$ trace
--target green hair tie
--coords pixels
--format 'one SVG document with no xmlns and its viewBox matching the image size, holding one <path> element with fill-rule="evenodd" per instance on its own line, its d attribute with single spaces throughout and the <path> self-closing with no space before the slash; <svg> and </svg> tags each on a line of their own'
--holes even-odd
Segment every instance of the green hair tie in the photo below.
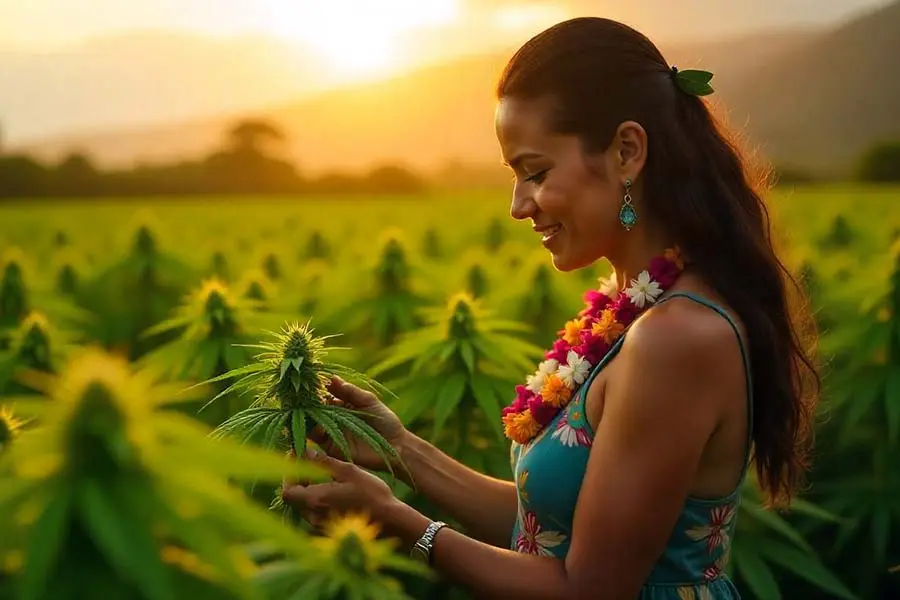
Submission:
<svg viewBox="0 0 900 600">
<path fill-rule="evenodd" d="M 709 95 L 714 93 L 714 89 L 708 84 L 714 75 L 710 72 L 701 70 L 688 70 L 680 71 L 677 67 L 673 66 L 671 70 L 676 83 L 682 91 L 692 95 L 701 96 Z"/>
</svg>

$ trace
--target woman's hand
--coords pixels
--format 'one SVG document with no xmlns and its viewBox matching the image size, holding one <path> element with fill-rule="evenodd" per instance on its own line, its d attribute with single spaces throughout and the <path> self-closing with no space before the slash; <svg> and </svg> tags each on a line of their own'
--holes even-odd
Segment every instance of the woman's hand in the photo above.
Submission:
<svg viewBox="0 0 900 600">
<path fill-rule="evenodd" d="M 397 501 L 388 485 L 376 476 L 355 465 L 309 450 L 307 458 L 327 469 L 332 475 L 332 481 L 309 485 L 285 482 L 281 498 L 314 525 L 319 524 L 323 518 L 332 513 L 363 512 L 377 520 Z"/>
<path fill-rule="evenodd" d="M 394 412 L 389 408 L 374 394 L 347 382 L 335 376 L 327 389 L 335 398 L 329 402 L 366 413 L 363 417 L 398 453 L 402 443 L 408 434 L 407 430 Z M 375 452 L 369 445 L 348 431 L 344 432 L 352 457 L 346 457 L 319 426 L 310 432 L 308 437 L 317 444 L 331 457 L 343 460 L 350 459 L 354 463 L 371 470 L 387 470 L 388 466 L 382 457 Z"/>
</svg>

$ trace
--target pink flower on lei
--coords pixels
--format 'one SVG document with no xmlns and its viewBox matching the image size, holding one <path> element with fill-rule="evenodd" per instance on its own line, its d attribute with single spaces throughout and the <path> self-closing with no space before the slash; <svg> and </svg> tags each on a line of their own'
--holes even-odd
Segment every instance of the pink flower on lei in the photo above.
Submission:
<svg viewBox="0 0 900 600">
<path fill-rule="evenodd" d="M 557 360 L 560 364 L 564 364 L 567 359 L 568 352 L 571 348 L 569 344 L 565 340 L 560 338 L 555 341 L 551 350 L 546 353 L 545 358 L 548 360 L 553 359 Z"/>
<path fill-rule="evenodd" d="M 528 408 L 536 421 L 543 426 L 548 425 L 555 417 L 558 412 L 557 408 L 549 404 L 543 402 L 543 398 L 539 395 L 534 395 L 528 402 Z"/>
</svg>

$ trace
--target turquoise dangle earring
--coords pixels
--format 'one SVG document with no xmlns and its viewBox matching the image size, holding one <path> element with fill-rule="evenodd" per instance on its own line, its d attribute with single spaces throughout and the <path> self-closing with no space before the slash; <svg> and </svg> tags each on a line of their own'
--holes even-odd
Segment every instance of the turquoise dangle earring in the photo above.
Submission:
<svg viewBox="0 0 900 600">
<path fill-rule="evenodd" d="M 625 194 L 622 206 L 619 213 L 619 219 L 621 224 L 625 229 L 626 231 L 630 231 L 635 225 L 637 221 L 637 214 L 632 204 L 632 200 L 630 192 L 632 183 L 630 179 L 626 179 L 625 184 Z"/>
</svg>

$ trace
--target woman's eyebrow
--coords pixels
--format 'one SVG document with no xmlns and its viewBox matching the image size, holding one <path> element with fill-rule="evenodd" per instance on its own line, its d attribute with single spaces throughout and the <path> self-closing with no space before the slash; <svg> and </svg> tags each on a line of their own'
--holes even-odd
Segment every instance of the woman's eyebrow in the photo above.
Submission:
<svg viewBox="0 0 900 600">
<path fill-rule="evenodd" d="M 512 159 L 507 162 L 503 162 L 505 166 L 515 169 L 519 168 L 522 162 L 530 158 L 540 158 L 543 156 L 541 154 L 533 152 L 525 152 L 516 156 Z"/>
</svg>

